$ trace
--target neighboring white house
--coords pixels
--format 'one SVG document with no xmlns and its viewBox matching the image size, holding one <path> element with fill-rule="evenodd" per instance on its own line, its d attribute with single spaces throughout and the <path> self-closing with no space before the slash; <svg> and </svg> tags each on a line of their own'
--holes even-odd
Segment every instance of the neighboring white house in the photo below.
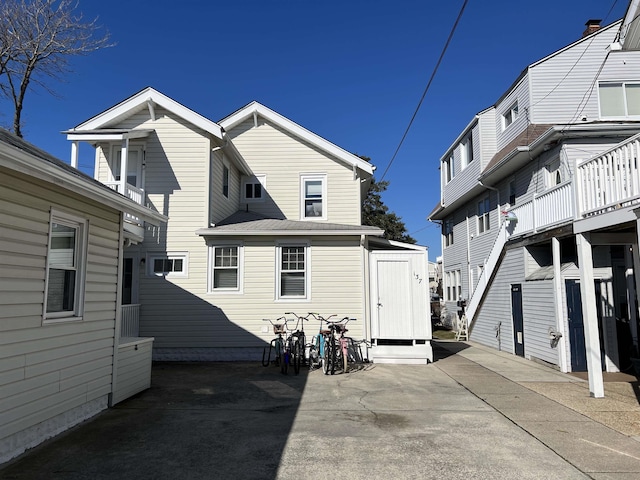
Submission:
<svg viewBox="0 0 640 480">
<path fill-rule="evenodd" d="M 431 358 L 426 249 L 378 240 L 384 231 L 361 224 L 361 206 L 375 167 L 259 103 L 252 102 L 218 122 L 212 122 L 152 88 L 146 88 L 65 133 L 73 143 L 71 163 L 77 165 L 79 142 L 87 142 L 95 147 L 95 178 L 171 218 L 157 231 L 140 232 L 140 242 L 125 249 L 125 258 L 130 260 L 125 282 L 130 286 L 123 303 L 139 305 L 141 335 L 154 337 L 154 360 L 257 360 L 273 335 L 265 318 L 275 319 L 291 311 L 305 316 L 309 312 L 357 318 L 349 327 L 352 337 L 372 340 L 371 356 L 377 361 L 427 361 Z M 407 305 L 397 316 L 391 313 L 398 301 Z M 382 278 L 370 273 L 379 266 L 386 273 Z M 389 257 L 372 256 L 388 250 Z M 403 285 L 400 295 L 390 289 Z M 308 333 L 320 326 L 306 325 Z"/>
<path fill-rule="evenodd" d="M 0 464 L 56 434 L 149 386 L 152 338 L 125 338 L 121 334 L 120 287 L 123 265 L 123 247 L 134 241 L 124 227 L 126 215 L 156 226 L 167 220 L 163 215 L 133 202 L 10 133 L 0 129 Z"/>
<path fill-rule="evenodd" d="M 633 271 L 639 266 L 636 207 L 640 196 L 640 177 L 638 166 L 640 119 L 640 56 L 635 4 L 622 20 L 600 29 L 598 21 L 588 21 L 584 37 L 528 66 L 496 103 L 476 115 L 440 159 L 442 187 L 440 204 L 430 213 L 430 219 L 442 223 L 444 296 L 448 315 L 458 316 L 464 307 L 472 340 L 528 358 L 542 360 L 567 371 L 589 371 L 591 394 L 602 397 L 602 369 L 614 371 L 631 369 L 630 357 L 638 346 L 638 312 Z"/>
</svg>

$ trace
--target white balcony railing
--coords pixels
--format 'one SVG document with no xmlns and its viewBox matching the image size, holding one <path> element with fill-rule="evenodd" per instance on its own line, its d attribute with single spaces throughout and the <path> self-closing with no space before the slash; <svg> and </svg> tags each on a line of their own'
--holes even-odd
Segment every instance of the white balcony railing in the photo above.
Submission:
<svg viewBox="0 0 640 480">
<path fill-rule="evenodd" d="M 121 332 L 120 337 L 139 337 L 139 316 L 140 304 L 129 304 L 122 306 L 121 325 Z"/>
<path fill-rule="evenodd" d="M 144 190 L 134 186 L 127 183 L 126 186 L 126 192 L 124 192 L 124 195 L 136 203 L 140 205 L 144 205 L 145 195 Z M 142 220 L 138 217 L 127 213 L 125 216 L 125 220 L 136 225 L 143 226 Z M 105 185 L 112 189 L 117 191 L 118 193 L 122 193 L 121 183 L 118 181 L 111 181 L 109 182 L 104 182 Z"/>
<path fill-rule="evenodd" d="M 599 214 L 636 203 L 640 200 L 640 173 L 638 163 L 638 158 L 640 150 L 640 133 L 619 144 L 595 158 L 583 162 L 577 166 L 576 186 L 577 185 L 578 218 L 584 218 Z"/>
</svg>

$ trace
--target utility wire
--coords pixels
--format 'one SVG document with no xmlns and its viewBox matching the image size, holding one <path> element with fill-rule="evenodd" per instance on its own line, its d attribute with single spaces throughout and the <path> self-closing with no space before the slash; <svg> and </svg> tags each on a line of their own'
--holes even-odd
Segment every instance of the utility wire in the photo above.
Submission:
<svg viewBox="0 0 640 480">
<path fill-rule="evenodd" d="M 437 72 L 450 43 L 467 4 L 469 0 L 464 0 L 464 1 L 457 18 L 451 30 L 448 38 L 437 62 L 431 76 L 409 123 L 399 143 L 380 180 L 381 182 L 383 180 L 395 159 L 414 121 L 426 95 Z"/>
</svg>

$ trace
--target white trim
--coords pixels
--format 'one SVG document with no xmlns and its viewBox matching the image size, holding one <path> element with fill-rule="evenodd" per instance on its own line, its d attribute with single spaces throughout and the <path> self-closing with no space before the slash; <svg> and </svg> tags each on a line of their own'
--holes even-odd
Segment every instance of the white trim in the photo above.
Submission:
<svg viewBox="0 0 640 480">
<path fill-rule="evenodd" d="M 220 242 L 212 241 L 207 243 L 208 250 L 207 271 L 207 293 L 215 295 L 232 294 L 244 294 L 244 244 L 240 241 L 222 241 Z M 238 263 L 237 268 L 237 288 L 214 288 L 215 258 L 215 248 L 224 248 L 235 247 L 237 248 Z"/>
<path fill-rule="evenodd" d="M 327 220 L 328 216 L 327 207 L 328 209 L 327 192 L 327 173 L 300 173 L 300 221 L 310 221 Z M 306 193 L 305 184 L 310 181 L 321 181 L 322 194 L 321 201 L 321 216 L 306 216 Z"/>
<path fill-rule="evenodd" d="M 232 236 L 237 237 L 238 235 L 251 236 L 328 236 L 358 236 L 362 235 L 369 236 L 380 236 L 384 235 L 384 231 L 380 229 L 374 230 L 308 230 L 304 229 L 294 230 L 266 230 L 260 231 L 250 230 L 220 230 L 215 228 L 205 229 L 198 229 L 195 233 L 200 236 Z"/>
<path fill-rule="evenodd" d="M 264 118 L 318 148 L 334 156 L 339 160 L 349 165 L 353 165 L 371 175 L 375 169 L 373 165 L 350 153 L 290 120 L 278 113 L 259 103 L 254 101 L 220 121 L 219 123 L 222 128 L 227 131 L 249 118 L 255 118 L 256 114 Z"/>
<path fill-rule="evenodd" d="M 146 272 L 147 276 L 152 277 L 174 278 L 178 277 L 183 278 L 188 278 L 189 272 L 188 266 L 189 260 L 189 252 L 163 252 L 159 251 L 157 252 L 151 251 L 146 253 Z M 183 267 L 181 272 L 176 272 L 158 273 L 154 272 L 153 262 L 158 259 L 165 260 L 182 260 Z"/>
<path fill-rule="evenodd" d="M 122 119 L 127 117 L 133 112 L 144 108 L 148 108 L 148 102 L 152 102 L 177 115 L 194 125 L 222 140 L 223 135 L 221 126 L 189 109 L 183 105 L 150 87 L 148 87 L 143 90 L 103 112 L 80 124 L 67 133 L 72 134 L 76 131 L 91 130 L 107 127 L 116 124 Z"/>
<path fill-rule="evenodd" d="M 53 209 L 50 212 L 45 270 L 45 286 L 43 304 L 43 324 L 59 322 L 74 321 L 81 321 L 83 316 L 88 240 L 88 219 Z M 73 310 L 69 311 L 47 312 L 50 273 L 51 247 L 53 236 L 53 223 L 58 223 L 69 227 L 75 229 L 75 242 L 73 255 L 74 271 L 76 272 L 75 279 L 73 306 Z"/>
</svg>

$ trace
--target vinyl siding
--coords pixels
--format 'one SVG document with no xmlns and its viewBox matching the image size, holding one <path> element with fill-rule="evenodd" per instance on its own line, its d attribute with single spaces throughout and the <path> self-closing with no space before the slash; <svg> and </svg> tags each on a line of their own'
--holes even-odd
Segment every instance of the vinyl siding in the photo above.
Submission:
<svg viewBox="0 0 640 480">
<path fill-rule="evenodd" d="M 473 187 L 477 185 L 482 166 L 480 155 L 480 147 L 481 143 L 479 125 L 477 121 L 471 129 L 474 154 L 474 160 L 462 171 L 462 148 L 460 142 L 453 148 L 454 166 L 454 176 L 452 180 L 444 186 L 443 197 L 443 203 L 445 206 L 451 203 L 463 195 Z"/>
<path fill-rule="evenodd" d="M 501 150 L 526 129 L 530 122 L 528 117 L 529 101 L 529 78 L 526 74 L 521 80 L 497 106 L 495 116 L 493 127 L 495 132 L 497 132 L 497 147 L 493 154 Z M 509 111 L 512 106 L 517 103 L 519 111 L 518 115 L 514 121 L 507 127 L 503 129 L 503 118 L 505 113 Z"/>
<path fill-rule="evenodd" d="M 478 133 L 479 131 L 479 149 L 482 167 L 483 170 L 496 153 L 496 139 L 497 141 L 496 130 L 495 126 L 496 122 L 496 108 L 490 108 L 479 114 Z"/>
<path fill-rule="evenodd" d="M 524 329 L 525 355 L 528 358 L 534 357 L 559 366 L 559 357 L 558 348 L 552 348 L 550 344 L 549 328 L 557 329 L 553 280 L 523 282 L 522 288 Z"/>
<path fill-rule="evenodd" d="M 615 39 L 617 28 L 607 28 L 588 39 L 582 41 L 572 47 L 561 51 L 529 69 L 531 88 L 530 122 L 536 124 L 564 123 L 578 121 L 583 114 L 593 121 L 599 118 L 597 85 L 594 81 L 594 74 L 600 70 L 607 55 L 607 48 Z"/>
<path fill-rule="evenodd" d="M 310 251 L 311 297 L 310 301 L 276 301 L 276 238 L 243 239 L 243 293 L 207 293 L 207 273 L 206 262 L 191 270 L 188 281 L 181 279 L 145 278 L 141 287 L 141 335 L 155 336 L 154 348 L 216 348 L 263 347 L 273 336 L 270 326 L 265 318 L 275 319 L 290 311 L 305 315 L 312 310 L 324 315 L 337 314 L 340 318 L 345 316 L 356 317 L 359 321 L 350 326 L 350 333 L 357 338 L 363 336 L 364 306 L 364 290 L 362 250 L 358 238 L 312 239 Z M 190 256 L 206 259 L 207 248 L 203 241 L 201 252 L 191 251 Z M 261 331 L 269 326 L 269 333 Z M 315 327 L 307 326 L 310 331 Z"/>
<path fill-rule="evenodd" d="M 523 248 L 507 250 L 492 283 L 488 288 L 475 320 L 471 328 L 470 339 L 494 348 L 498 348 L 498 340 L 496 336 L 496 328 L 500 322 L 501 341 L 500 350 L 514 352 L 511 304 L 511 284 L 524 284 L 523 259 Z M 525 335 L 525 342 L 528 340 Z"/>
<path fill-rule="evenodd" d="M 110 392 L 114 337 L 119 233 L 119 213 L 89 199 L 38 180 L 0 169 L 0 298 L 0 458 L 10 453 L 3 449 L 7 445 L 3 439 L 98 399 L 102 399 L 102 408 L 106 407 L 106 397 Z M 49 217 L 51 208 L 88 219 L 88 236 L 84 315 L 81 321 L 42 324 Z M 6 440 L 13 449 L 21 447 L 16 441 Z M 41 435 L 47 436 L 46 427 L 40 426 Z"/>
<path fill-rule="evenodd" d="M 239 210 L 240 206 L 240 174 L 235 165 L 228 161 L 220 151 L 212 152 L 211 164 L 210 193 L 210 222 L 214 224 L 228 217 Z M 223 174 L 224 166 L 229 167 L 229 194 L 227 198 L 223 194 Z"/>
<path fill-rule="evenodd" d="M 249 210 L 277 218 L 300 219 L 301 174 L 326 174 L 327 188 L 327 222 L 357 225 L 361 225 L 360 179 L 354 180 L 352 168 L 312 146 L 258 117 L 258 126 L 254 127 L 253 119 L 248 120 L 233 128 L 229 133 L 235 145 L 256 175 L 266 174 L 266 198 L 264 202 L 252 202 L 248 204 Z"/>
</svg>

